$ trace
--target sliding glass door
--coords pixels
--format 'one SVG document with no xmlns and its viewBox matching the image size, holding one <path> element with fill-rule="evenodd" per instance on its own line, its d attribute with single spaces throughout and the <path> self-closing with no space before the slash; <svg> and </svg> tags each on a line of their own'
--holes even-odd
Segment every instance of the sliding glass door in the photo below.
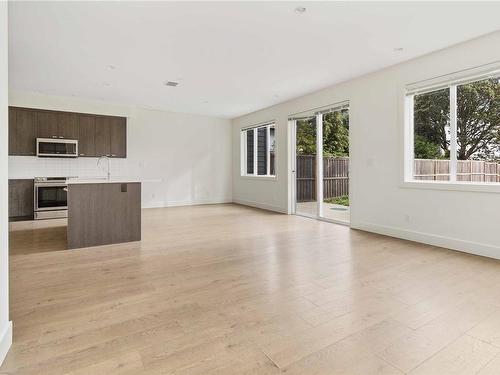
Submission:
<svg viewBox="0 0 500 375">
<path fill-rule="evenodd" d="M 296 120 L 295 124 L 296 132 L 296 145 L 295 190 L 296 194 L 295 207 L 296 213 L 301 215 L 315 217 L 318 215 L 317 191 L 317 130 L 315 117 L 304 117 Z"/>
<path fill-rule="evenodd" d="M 349 199 L 349 112 L 347 103 L 320 110 L 296 115 L 290 118 L 295 138 L 293 178 L 294 182 L 294 206 L 296 214 L 342 223 L 348 223 L 350 218 Z"/>
<path fill-rule="evenodd" d="M 344 222 L 348 223 L 350 218 L 349 199 L 349 112 L 348 108 L 340 108 L 327 112 L 322 115 L 322 169 L 323 189 L 321 202 L 320 217 L 335 221 Z"/>
</svg>

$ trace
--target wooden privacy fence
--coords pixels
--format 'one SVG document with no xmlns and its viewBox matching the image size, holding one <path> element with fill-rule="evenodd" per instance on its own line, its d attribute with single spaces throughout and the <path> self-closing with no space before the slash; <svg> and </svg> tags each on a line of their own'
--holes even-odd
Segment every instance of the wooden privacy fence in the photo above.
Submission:
<svg viewBox="0 0 500 375">
<path fill-rule="evenodd" d="M 323 157 L 323 198 L 329 198 L 338 197 L 344 195 L 348 195 L 349 177 L 349 157 L 342 158 L 332 157 Z M 296 188 L 297 202 L 316 201 L 316 155 L 298 155 L 296 162 Z"/>
<path fill-rule="evenodd" d="M 457 160 L 457 181 L 484 182 L 500 182 L 500 164 L 494 162 L 490 162 L 470 160 Z M 415 180 L 437 180 L 435 181 L 449 180 L 450 174 L 450 165 L 449 160 L 429 159 L 414 159 L 414 176 Z"/>
</svg>

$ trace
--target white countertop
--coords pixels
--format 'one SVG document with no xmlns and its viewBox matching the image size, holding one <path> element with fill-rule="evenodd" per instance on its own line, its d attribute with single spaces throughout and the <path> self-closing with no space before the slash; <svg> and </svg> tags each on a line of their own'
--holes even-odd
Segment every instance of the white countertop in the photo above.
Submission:
<svg viewBox="0 0 500 375">
<path fill-rule="evenodd" d="M 103 176 L 84 176 L 78 177 L 71 178 L 67 180 L 67 184 L 88 184 L 93 183 L 91 184 L 110 183 L 147 183 L 162 182 L 162 179 L 157 179 L 145 178 L 147 179 L 137 177 L 125 176 L 113 176 L 109 179 Z"/>
<path fill-rule="evenodd" d="M 138 177 L 132 176 L 113 176 L 109 179 L 103 176 L 84 176 L 80 177 L 74 176 L 76 177 L 68 177 L 67 184 L 86 184 L 91 183 L 95 184 L 102 183 L 159 183 L 163 182 L 163 179 L 147 178 Z M 9 179 L 34 179 L 34 176 L 16 176 L 14 177 L 9 177 Z"/>
<path fill-rule="evenodd" d="M 80 184 L 100 184 L 119 183 L 141 183 L 141 181 L 136 179 L 117 179 L 113 178 L 109 179 L 104 178 L 100 179 L 81 179 L 69 180 L 65 182 L 69 185 Z"/>
</svg>

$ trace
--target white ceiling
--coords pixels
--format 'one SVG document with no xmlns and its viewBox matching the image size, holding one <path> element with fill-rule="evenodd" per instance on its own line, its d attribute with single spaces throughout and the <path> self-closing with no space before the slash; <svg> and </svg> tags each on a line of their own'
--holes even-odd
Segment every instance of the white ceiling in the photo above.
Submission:
<svg viewBox="0 0 500 375">
<path fill-rule="evenodd" d="M 158 109 L 231 118 L 296 97 L 339 82 L 466 40 L 500 29 L 500 2 L 280 2 L 44 2 L 10 2 L 9 7 L 9 52 L 10 88 L 59 95 L 82 97 Z M 178 87 L 166 87 L 163 83 L 168 80 L 180 82 Z M 301 5 L 308 9 L 304 14 L 297 14 L 294 9 Z M 398 47 L 405 47 L 402 52 L 394 51 Z"/>
</svg>

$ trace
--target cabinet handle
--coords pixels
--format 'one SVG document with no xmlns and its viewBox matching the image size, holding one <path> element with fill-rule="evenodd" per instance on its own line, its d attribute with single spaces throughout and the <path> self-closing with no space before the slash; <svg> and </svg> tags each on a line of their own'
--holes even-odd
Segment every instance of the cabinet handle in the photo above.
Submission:
<svg viewBox="0 0 500 375">
<path fill-rule="evenodd" d="M 78 154 L 81 156 L 82 156 L 86 155 L 83 153 Z"/>
<path fill-rule="evenodd" d="M 117 155 L 113 154 L 110 156 L 114 157 Z"/>
<path fill-rule="evenodd" d="M 58 137 L 53 135 L 52 138 L 56 138 Z"/>
<path fill-rule="evenodd" d="M 64 137 L 63 136 L 59 136 L 60 139 L 64 139 Z"/>
</svg>

